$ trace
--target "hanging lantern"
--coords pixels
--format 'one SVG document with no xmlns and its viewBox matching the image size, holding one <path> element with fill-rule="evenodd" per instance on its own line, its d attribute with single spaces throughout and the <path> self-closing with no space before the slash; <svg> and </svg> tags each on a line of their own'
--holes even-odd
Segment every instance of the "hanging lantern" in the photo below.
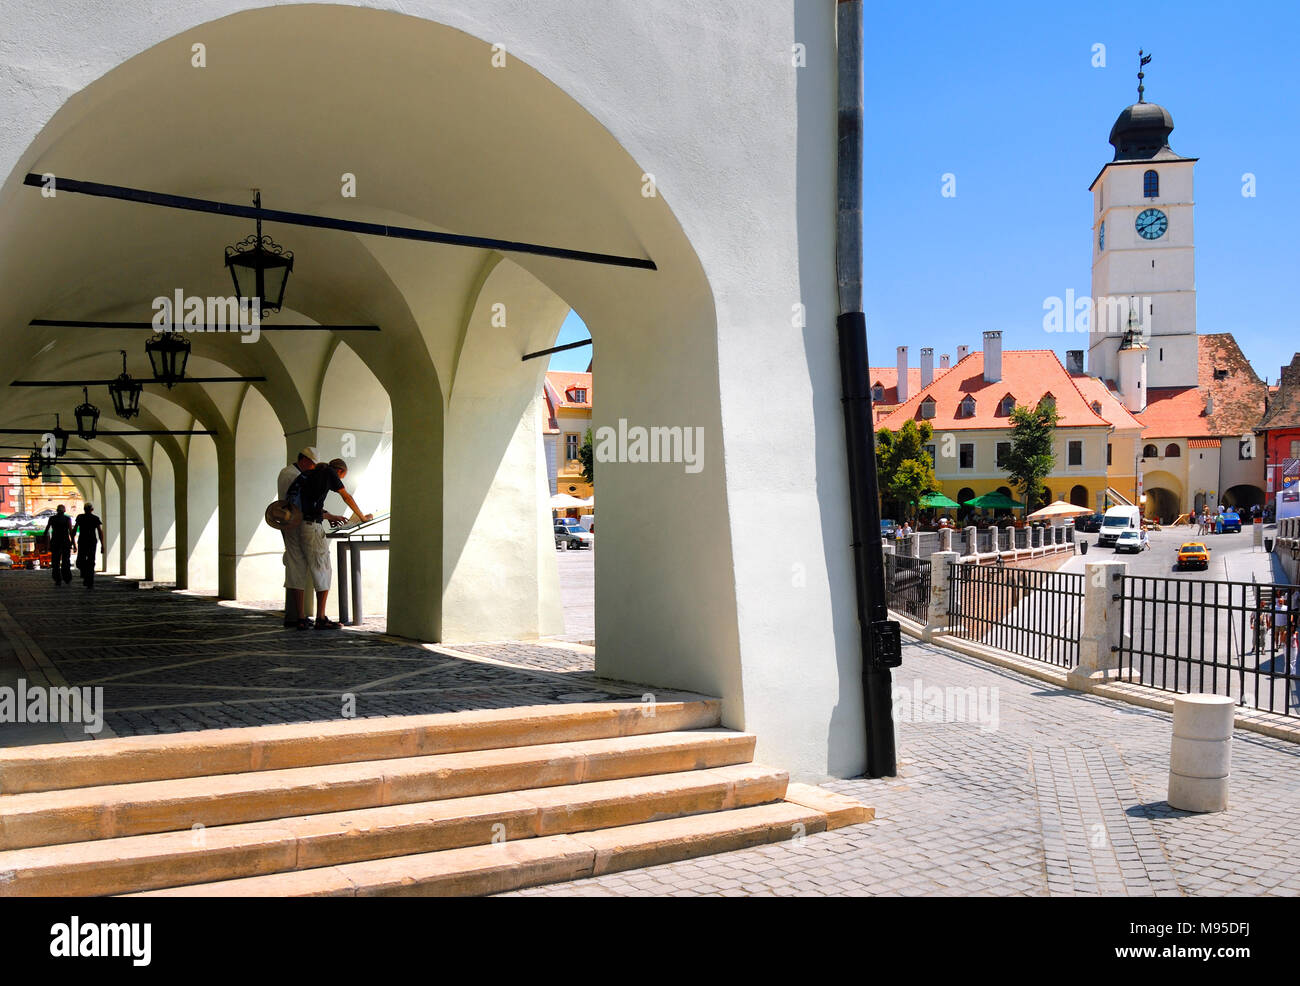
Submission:
<svg viewBox="0 0 1300 986">
<path fill-rule="evenodd" d="M 90 440 L 96 438 L 96 428 L 100 413 L 99 409 L 89 402 L 87 388 L 83 387 L 84 402 L 74 408 L 74 413 L 77 423 L 77 435 L 84 440 Z"/>
<path fill-rule="evenodd" d="M 262 234 L 262 223 L 260 217 L 256 221 L 256 233 L 225 249 L 225 264 L 230 270 L 236 293 L 242 303 L 247 298 L 251 304 L 259 304 L 263 318 L 280 311 L 288 278 L 293 268 L 293 253 L 284 249 L 273 241 L 270 236 Z M 261 209 L 260 191 L 255 191 L 254 206 Z"/>
<path fill-rule="evenodd" d="M 127 353 L 121 350 L 123 371 L 115 380 L 109 383 L 108 388 L 115 412 L 119 418 L 128 419 L 138 416 L 140 399 L 143 385 L 135 380 L 127 373 L 126 364 Z"/>
<path fill-rule="evenodd" d="M 26 470 L 28 477 L 34 480 L 41 476 L 44 466 L 43 460 L 38 450 L 33 450 L 26 464 Z"/>
<path fill-rule="evenodd" d="M 185 368 L 191 348 L 191 342 L 176 330 L 163 330 L 148 340 L 145 345 L 146 352 L 149 357 L 155 381 L 162 383 L 169 389 L 184 378 Z"/>
<path fill-rule="evenodd" d="M 56 426 L 50 434 L 53 439 L 53 455 L 43 456 L 48 459 L 56 459 L 63 456 L 66 452 L 68 440 L 71 435 L 66 430 L 62 429 L 58 414 L 56 412 Z"/>
</svg>

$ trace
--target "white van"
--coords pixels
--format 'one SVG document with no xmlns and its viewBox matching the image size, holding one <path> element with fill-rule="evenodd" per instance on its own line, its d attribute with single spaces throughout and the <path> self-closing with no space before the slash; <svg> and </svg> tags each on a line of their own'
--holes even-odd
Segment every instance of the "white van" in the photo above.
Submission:
<svg viewBox="0 0 1300 986">
<path fill-rule="evenodd" d="M 1115 546 L 1121 533 L 1127 530 L 1134 530 L 1141 531 L 1142 525 L 1140 508 L 1135 506 L 1115 506 L 1106 511 L 1101 528 L 1098 542 L 1099 546 Z"/>
</svg>

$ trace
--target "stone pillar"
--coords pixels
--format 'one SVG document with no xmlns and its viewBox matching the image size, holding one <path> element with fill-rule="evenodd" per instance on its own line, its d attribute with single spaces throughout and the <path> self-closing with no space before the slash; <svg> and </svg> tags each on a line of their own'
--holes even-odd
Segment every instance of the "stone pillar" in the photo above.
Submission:
<svg viewBox="0 0 1300 986">
<path fill-rule="evenodd" d="M 951 528 L 944 527 L 940 529 L 940 552 L 952 552 L 952 535 L 953 533 Z"/>
<path fill-rule="evenodd" d="M 1112 597 L 1120 596 L 1123 588 L 1122 578 L 1127 572 L 1127 563 L 1116 559 L 1085 563 L 1084 597 L 1082 603 L 1082 632 L 1079 639 L 1079 664 L 1069 672 L 1069 686 L 1087 691 L 1094 684 L 1116 679 L 1119 675 L 1118 647 L 1122 639 L 1121 599 Z"/>
<path fill-rule="evenodd" d="M 919 531 L 915 531 L 912 535 L 910 545 L 912 558 L 921 558 L 921 536 Z"/>
<path fill-rule="evenodd" d="M 1042 536 L 1042 528 L 1038 525 L 1033 525 L 1031 528 L 1031 547 L 1036 548 L 1041 547 L 1043 543 Z"/>
<path fill-rule="evenodd" d="M 1231 697 L 1211 694 L 1177 695 L 1174 700 L 1173 731 L 1167 800 L 1171 807 L 1193 812 L 1214 812 L 1227 810 L 1232 738 L 1234 722 L 1234 702 Z"/>
<path fill-rule="evenodd" d="M 895 554 L 895 544 L 891 541 L 887 540 L 882 543 L 882 553 L 886 556 L 890 556 Z"/>
<path fill-rule="evenodd" d="M 964 529 L 965 541 L 965 549 L 964 553 L 969 556 L 974 556 L 977 552 L 977 528 L 973 526 L 969 526 Z"/>
<path fill-rule="evenodd" d="M 944 550 L 931 555 L 931 588 L 925 628 L 921 639 L 930 640 L 937 633 L 947 629 L 949 616 L 949 604 L 951 588 L 952 564 L 957 562 L 960 557 L 956 551 Z"/>
</svg>

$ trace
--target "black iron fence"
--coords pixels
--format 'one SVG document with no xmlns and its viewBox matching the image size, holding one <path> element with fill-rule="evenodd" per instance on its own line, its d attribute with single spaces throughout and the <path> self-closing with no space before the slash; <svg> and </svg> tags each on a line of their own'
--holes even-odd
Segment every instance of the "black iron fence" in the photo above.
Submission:
<svg viewBox="0 0 1300 986">
<path fill-rule="evenodd" d="M 954 563 L 949 598 L 949 632 L 997 648 L 1064 667 L 1074 667 L 1078 661 L 1078 638 L 1082 629 L 1083 575 L 999 565 L 978 565 L 971 563 Z"/>
<path fill-rule="evenodd" d="M 1124 580 L 1120 665 L 1149 686 L 1176 692 L 1207 692 L 1231 696 L 1242 705 L 1289 716 L 1300 716 L 1300 646 L 1297 608 L 1300 604 L 1300 586 L 1268 583 L 1182 579 L 1158 576 L 1126 576 Z"/>
<path fill-rule="evenodd" d="M 931 562 L 927 559 L 916 558 L 905 555 L 886 554 L 886 587 L 887 605 L 890 610 L 907 616 L 922 623 L 926 623 L 931 589 Z"/>
</svg>

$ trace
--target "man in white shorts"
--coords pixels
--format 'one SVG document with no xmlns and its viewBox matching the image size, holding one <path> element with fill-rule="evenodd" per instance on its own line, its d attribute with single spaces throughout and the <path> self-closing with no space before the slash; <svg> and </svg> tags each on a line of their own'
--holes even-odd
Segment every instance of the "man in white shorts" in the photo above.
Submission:
<svg viewBox="0 0 1300 986">
<path fill-rule="evenodd" d="M 327 464 L 320 464 L 296 482 L 303 513 L 303 522 L 299 527 L 296 542 L 300 555 L 294 562 L 302 565 L 303 578 L 301 588 L 305 591 L 309 581 L 315 590 L 317 607 L 315 628 L 319 630 L 337 628 L 340 624 L 329 619 L 325 612 L 326 602 L 332 579 L 332 568 L 328 542 L 325 536 L 324 522 L 341 523 L 346 519 L 323 509 L 329 492 L 337 492 L 347 506 L 363 520 L 372 520 L 372 515 L 363 513 L 342 483 L 348 472 L 346 462 L 336 458 Z M 306 630 L 313 624 L 306 619 L 302 606 L 304 597 L 300 593 L 297 629 Z"/>
<path fill-rule="evenodd" d="M 306 586 L 307 575 L 303 561 L 305 557 L 300 541 L 301 531 L 300 527 L 281 530 L 285 551 L 283 557 L 286 571 L 284 584 L 290 595 L 285 612 L 284 623 L 286 628 L 296 628 L 303 613 L 303 592 Z M 280 501 L 290 501 L 301 509 L 301 500 L 296 482 L 316 467 L 319 456 L 315 447 L 305 447 L 299 452 L 295 462 L 282 469 L 277 478 L 277 494 Z"/>
</svg>

